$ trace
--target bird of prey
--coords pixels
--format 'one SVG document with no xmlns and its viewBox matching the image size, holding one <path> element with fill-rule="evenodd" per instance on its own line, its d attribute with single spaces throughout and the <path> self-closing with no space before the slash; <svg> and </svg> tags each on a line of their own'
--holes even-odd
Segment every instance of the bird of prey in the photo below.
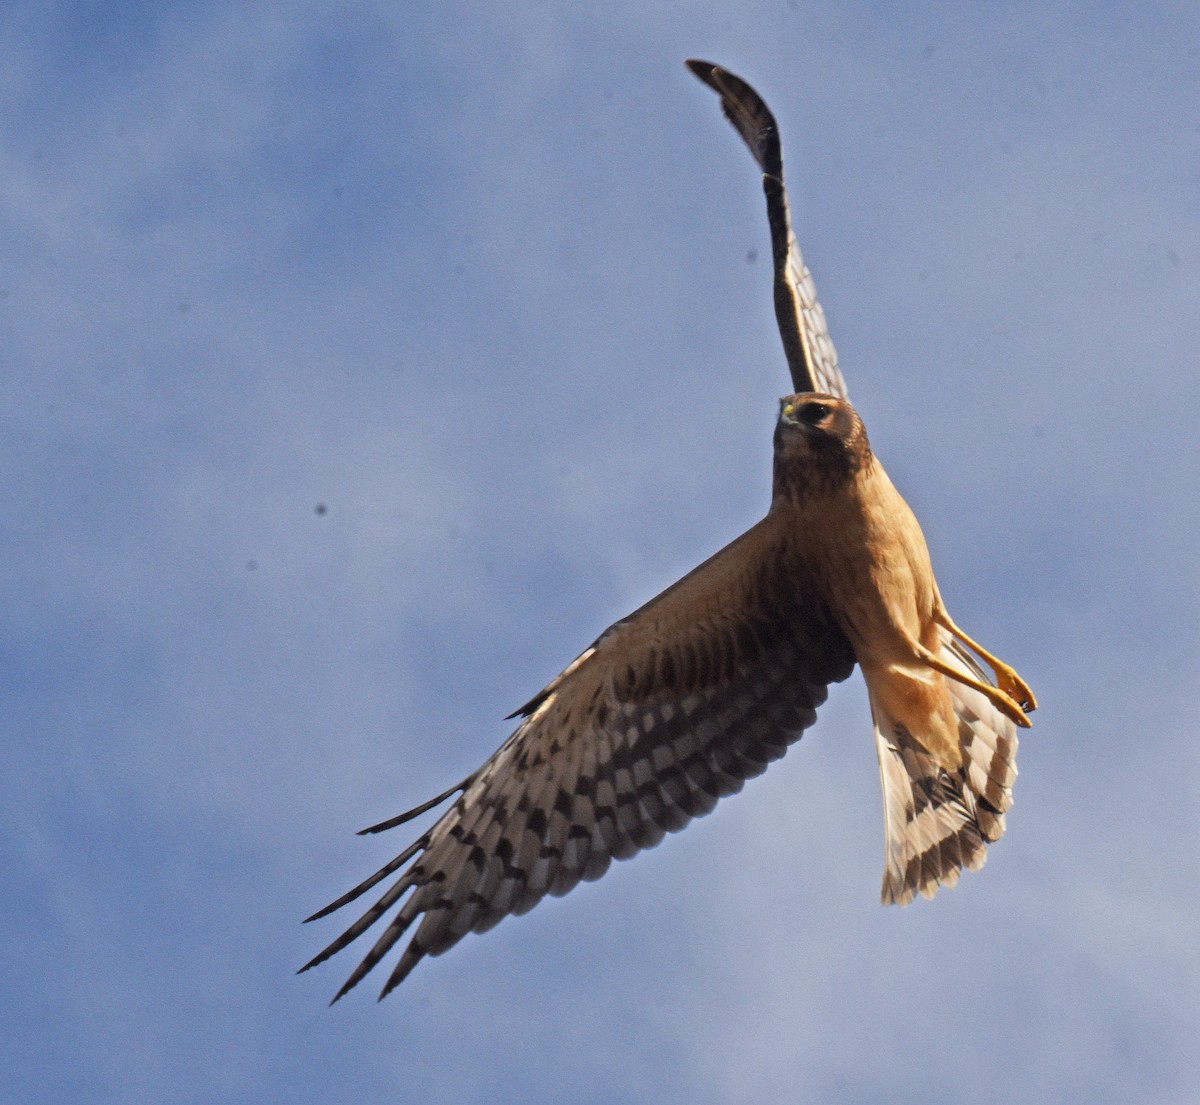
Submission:
<svg viewBox="0 0 1200 1105">
<path fill-rule="evenodd" d="M 883 790 L 886 853 L 882 900 L 902 904 L 955 883 L 962 868 L 979 869 L 988 844 L 1002 836 L 1016 770 L 1017 733 L 1036 700 L 1015 672 L 958 629 L 940 597 L 921 527 L 872 451 L 863 422 L 850 404 L 811 278 L 791 230 L 776 121 L 758 94 L 741 79 L 712 63 L 689 61 L 690 70 L 719 94 L 723 108 L 762 168 L 774 257 L 776 311 L 796 393 L 782 399 L 774 432 L 773 490 L 769 512 L 754 527 L 641 608 L 609 628 L 513 716 L 521 719 L 515 731 L 484 764 L 442 795 L 363 832 L 389 830 L 454 798 L 446 812 L 395 859 L 308 920 L 324 917 L 392 878 L 372 907 L 301 970 L 308 970 L 344 948 L 396 908 L 381 935 L 333 999 L 348 992 L 416 925 L 379 996 L 384 997 L 426 956 L 442 954 L 469 932 L 487 931 L 509 914 L 524 914 L 547 894 L 561 895 L 707 812 L 782 755 L 813 722 L 829 687 L 860 665 L 868 688 Z"/>
</svg>

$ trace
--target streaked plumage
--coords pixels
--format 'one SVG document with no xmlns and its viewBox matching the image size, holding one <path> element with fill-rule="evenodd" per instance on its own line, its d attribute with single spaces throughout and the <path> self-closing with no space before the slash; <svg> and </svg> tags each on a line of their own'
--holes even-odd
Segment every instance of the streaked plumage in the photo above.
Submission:
<svg viewBox="0 0 1200 1105">
<path fill-rule="evenodd" d="M 310 919 L 324 916 L 393 878 L 372 908 L 303 969 L 334 955 L 395 908 L 385 930 L 336 996 L 346 993 L 416 925 L 380 996 L 385 995 L 425 956 L 443 953 L 469 931 L 484 932 L 507 915 L 527 912 L 546 894 L 560 895 L 699 817 L 780 756 L 814 721 L 829 684 L 847 678 L 857 660 L 868 683 L 884 794 L 886 849 L 883 901 L 902 903 L 956 882 L 961 868 L 982 866 L 986 845 L 1002 835 L 1015 772 L 1016 730 L 1035 701 L 1018 676 L 956 629 L 942 604 L 919 525 L 872 452 L 863 423 L 849 403 L 813 285 L 790 228 L 777 131 L 768 108 L 746 83 L 710 63 L 688 62 L 693 71 L 721 94 L 723 107 L 763 168 L 775 261 L 777 314 L 797 394 L 783 399 L 775 432 L 774 481 L 771 508 L 762 522 L 604 634 L 515 715 L 523 718 L 514 733 L 483 766 L 438 798 L 365 832 L 392 828 L 454 797 L 451 807 L 399 857 Z M 968 647 L 992 666 L 998 686 L 989 681 Z"/>
</svg>

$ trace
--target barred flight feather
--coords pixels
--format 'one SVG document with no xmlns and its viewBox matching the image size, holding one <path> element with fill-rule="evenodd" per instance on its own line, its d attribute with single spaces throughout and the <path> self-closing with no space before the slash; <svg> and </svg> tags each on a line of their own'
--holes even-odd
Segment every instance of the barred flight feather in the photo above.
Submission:
<svg viewBox="0 0 1200 1105">
<path fill-rule="evenodd" d="M 963 765 L 953 772 L 940 765 L 922 742 L 922 733 L 913 733 L 890 717 L 882 703 L 872 696 L 872 710 L 884 797 L 885 825 L 885 872 L 881 896 L 884 904 L 909 904 L 917 894 L 932 898 L 940 885 L 954 886 L 963 867 L 977 871 L 986 861 L 986 845 L 1000 839 L 1005 829 L 1004 812 L 1011 807 L 1018 741 L 1014 722 L 997 709 L 981 691 L 940 675 L 957 717 Z M 976 660 L 943 630 L 941 657 L 950 665 L 977 679 L 986 679 Z"/>
<path fill-rule="evenodd" d="M 982 867 L 988 845 L 1003 834 L 1016 774 L 1017 728 L 1037 703 L 1015 672 L 965 636 L 944 611 L 920 526 L 873 456 L 862 422 L 850 404 L 815 289 L 792 231 L 777 124 L 762 98 L 740 78 L 708 62 L 690 61 L 689 68 L 720 95 L 722 107 L 762 169 L 773 251 L 776 314 L 797 394 L 784 398 L 776 428 L 772 509 L 760 523 L 657 597 L 609 629 L 511 717 L 521 718 L 516 730 L 479 769 L 443 794 L 363 832 L 388 830 L 454 799 L 446 811 L 393 860 L 308 920 L 326 916 L 393 878 L 376 902 L 301 970 L 309 969 L 340 951 L 395 909 L 395 914 L 333 1000 L 355 987 L 415 926 L 379 997 L 396 987 L 423 957 L 442 954 L 469 932 L 485 932 L 506 916 L 524 914 L 546 895 L 561 895 L 702 816 L 777 759 L 812 725 L 830 684 L 846 678 L 859 658 L 868 682 L 883 791 L 886 852 L 882 901 L 903 904 L 956 883 L 962 870 Z M 989 680 L 967 646 L 993 666 L 997 681 Z"/>
<path fill-rule="evenodd" d="M 795 561 L 780 526 L 764 521 L 659 597 L 605 632 L 588 651 L 527 705 L 523 722 L 491 760 L 461 785 L 461 795 L 435 825 L 404 853 L 329 908 L 344 905 L 409 863 L 379 901 L 304 968 L 315 966 L 357 938 L 399 902 L 398 914 L 337 995 L 354 986 L 421 919 L 383 993 L 398 984 L 424 955 L 440 955 L 470 931 L 486 931 L 508 913 L 524 913 L 546 894 L 564 895 L 582 880 L 598 878 L 611 862 L 655 845 L 758 775 L 811 725 L 829 683 L 848 677 L 854 658 L 836 623 L 809 591 L 803 565 Z"/>
</svg>

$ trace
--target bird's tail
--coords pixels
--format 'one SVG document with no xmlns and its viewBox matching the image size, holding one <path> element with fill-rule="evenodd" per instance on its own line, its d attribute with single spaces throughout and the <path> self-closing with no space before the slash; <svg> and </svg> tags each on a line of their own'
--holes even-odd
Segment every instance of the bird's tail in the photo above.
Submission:
<svg viewBox="0 0 1200 1105">
<path fill-rule="evenodd" d="M 978 870 L 985 862 L 987 845 L 999 839 L 1005 829 L 1005 811 L 1011 807 L 1018 744 L 1016 728 L 981 692 L 942 675 L 956 716 L 961 760 L 959 766 L 948 766 L 930 752 L 932 740 L 893 717 L 878 694 L 870 693 L 883 792 L 886 850 L 882 895 L 883 904 L 908 904 L 918 894 L 931 899 L 941 885 L 954 886 L 962 869 Z M 944 632 L 940 657 L 948 664 L 978 680 L 988 679 L 973 658 Z"/>
</svg>

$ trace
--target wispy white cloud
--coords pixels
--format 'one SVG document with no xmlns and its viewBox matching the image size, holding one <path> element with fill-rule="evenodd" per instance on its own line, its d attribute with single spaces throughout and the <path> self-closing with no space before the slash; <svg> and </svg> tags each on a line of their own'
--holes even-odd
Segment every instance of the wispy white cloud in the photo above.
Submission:
<svg viewBox="0 0 1200 1105">
<path fill-rule="evenodd" d="M 78 6 L 10 4 L 1 18 L 0 356 L 10 373 L 0 398 L 6 775 L 0 797 L 6 908 L 16 956 L 2 1058 L 14 1095 L 24 1102 L 295 1099 L 561 1100 L 1179 1100 L 1194 1082 L 1196 859 L 1192 709 L 1197 591 L 1185 535 L 1196 531 L 1196 272 L 1194 16 L 1165 3 L 1109 24 L 1082 8 L 917 6 L 900 21 L 870 9 L 620 5 L 583 14 L 485 5 L 416 13 L 377 3 L 338 9 L 297 0 L 262 11 L 215 2 L 128 10 L 117 25 L 87 22 Z M 876 907 L 880 811 L 864 700 L 856 685 L 838 689 L 814 732 L 745 794 L 659 849 L 422 967 L 384 1007 L 356 998 L 324 1010 L 340 971 L 290 978 L 323 936 L 295 922 L 390 854 L 393 843 L 348 835 L 459 778 L 499 743 L 510 711 L 599 631 L 741 530 L 766 507 L 772 403 L 786 384 L 771 317 L 764 219 L 752 165 L 680 60 L 699 53 L 733 66 L 763 89 L 781 119 L 803 240 L 873 440 L 926 523 L 951 609 L 1029 675 L 1045 705 L 1026 740 L 1010 834 L 957 890 L 900 912 Z"/>
</svg>

